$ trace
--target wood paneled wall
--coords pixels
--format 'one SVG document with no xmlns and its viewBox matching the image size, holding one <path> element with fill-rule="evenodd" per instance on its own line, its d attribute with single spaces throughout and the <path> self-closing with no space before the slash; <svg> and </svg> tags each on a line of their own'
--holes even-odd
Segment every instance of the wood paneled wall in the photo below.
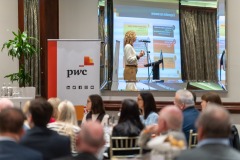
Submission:
<svg viewBox="0 0 240 160">
<path fill-rule="evenodd" d="M 40 31 L 40 43 L 41 51 L 40 55 L 41 61 L 40 65 L 41 69 L 41 96 L 43 97 L 47 97 L 47 62 L 48 64 L 47 55 L 47 40 L 50 39 L 59 39 L 59 0 L 39 0 L 39 8 L 40 14 L 39 12 L 40 18 L 40 27 L 39 25 Z M 18 16 L 19 22 L 19 29 L 24 32 L 24 0 L 18 0 L 18 8 L 19 18 Z M 22 63 L 20 60 L 20 64 Z"/>
<path fill-rule="evenodd" d="M 121 101 L 104 101 L 104 105 L 106 110 L 109 111 L 119 111 L 119 110 L 121 106 Z M 223 104 L 224 106 L 230 113 L 235 114 L 240 113 L 240 103 L 239 103 L 228 102 Z M 167 101 L 169 102 L 156 102 L 157 108 L 159 110 L 160 110 L 165 106 L 169 105 L 173 105 L 173 102 L 171 101 Z M 196 104 L 196 108 L 200 110 L 201 110 L 201 106 L 199 102 Z"/>
</svg>

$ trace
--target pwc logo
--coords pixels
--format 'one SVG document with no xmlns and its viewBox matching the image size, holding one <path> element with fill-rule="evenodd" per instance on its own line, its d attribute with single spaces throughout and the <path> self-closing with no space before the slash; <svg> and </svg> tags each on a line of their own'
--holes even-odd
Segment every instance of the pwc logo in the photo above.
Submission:
<svg viewBox="0 0 240 160">
<path fill-rule="evenodd" d="M 67 78 L 70 78 L 70 76 L 73 76 L 78 75 L 76 76 L 81 75 L 87 75 L 87 69 L 84 69 L 70 70 L 71 69 L 67 70 Z M 88 56 L 84 56 L 84 63 L 83 65 L 79 65 L 79 67 L 89 66 L 93 66 L 94 64 L 93 59 Z"/>
<path fill-rule="evenodd" d="M 94 65 L 93 59 L 88 56 L 84 56 L 84 65 L 79 65 L 79 67 L 90 66 Z"/>
</svg>

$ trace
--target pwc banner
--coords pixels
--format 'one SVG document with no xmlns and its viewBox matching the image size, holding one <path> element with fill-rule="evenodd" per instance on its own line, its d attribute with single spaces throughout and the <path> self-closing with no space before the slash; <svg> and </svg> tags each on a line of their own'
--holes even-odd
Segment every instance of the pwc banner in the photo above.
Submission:
<svg viewBox="0 0 240 160">
<path fill-rule="evenodd" d="M 75 105 L 85 106 L 87 99 L 90 94 L 100 94 L 100 40 L 48 40 L 48 88 L 48 98 L 54 97 L 58 97 L 62 100 L 69 100 Z"/>
</svg>

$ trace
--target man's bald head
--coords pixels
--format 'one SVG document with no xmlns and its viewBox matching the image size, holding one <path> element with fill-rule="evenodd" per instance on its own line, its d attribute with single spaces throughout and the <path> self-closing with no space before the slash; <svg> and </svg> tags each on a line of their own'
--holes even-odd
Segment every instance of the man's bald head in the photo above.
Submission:
<svg viewBox="0 0 240 160">
<path fill-rule="evenodd" d="M 81 151 L 96 152 L 103 146 L 105 142 L 104 137 L 104 131 L 102 125 L 97 121 L 88 121 L 84 123 L 81 129 L 79 136 L 80 142 L 78 147 L 80 151 Z"/>
<path fill-rule="evenodd" d="M 167 106 L 162 109 L 159 113 L 159 120 L 158 120 L 160 132 L 165 132 L 169 130 L 171 130 L 180 131 L 182 127 L 183 117 L 182 112 L 177 106 L 171 105 L 173 106 Z"/>
<path fill-rule="evenodd" d="M 10 108 L 14 107 L 14 105 L 12 101 L 7 98 L 1 98 L 0 101 L 0 113 L 2 109 L 6 108 Z"/>
</svg>

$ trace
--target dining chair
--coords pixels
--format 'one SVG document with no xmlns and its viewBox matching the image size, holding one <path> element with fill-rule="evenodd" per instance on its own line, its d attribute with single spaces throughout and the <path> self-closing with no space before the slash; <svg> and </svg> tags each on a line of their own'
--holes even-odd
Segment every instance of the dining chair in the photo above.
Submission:
<svg viewBox="0 0 240 160">
<path fill-rule="evenodd" d="M 188 148 L 190 149 L 195 148 L 198 142 L 197 141 L 197 136 L 198 134 L 194 132 L 193 132 L 192 128 L 189 133 L 189 139 Z"/>
<path fill-rule="evenodd" d="M 139 137 L 112 137 L 111 135 L 110 140 L 110 158 L 123 158 L 140 157 L 142 155 L 142 151 L 141 147 L 138 146 L 138 141 Z"/>
</svg>

